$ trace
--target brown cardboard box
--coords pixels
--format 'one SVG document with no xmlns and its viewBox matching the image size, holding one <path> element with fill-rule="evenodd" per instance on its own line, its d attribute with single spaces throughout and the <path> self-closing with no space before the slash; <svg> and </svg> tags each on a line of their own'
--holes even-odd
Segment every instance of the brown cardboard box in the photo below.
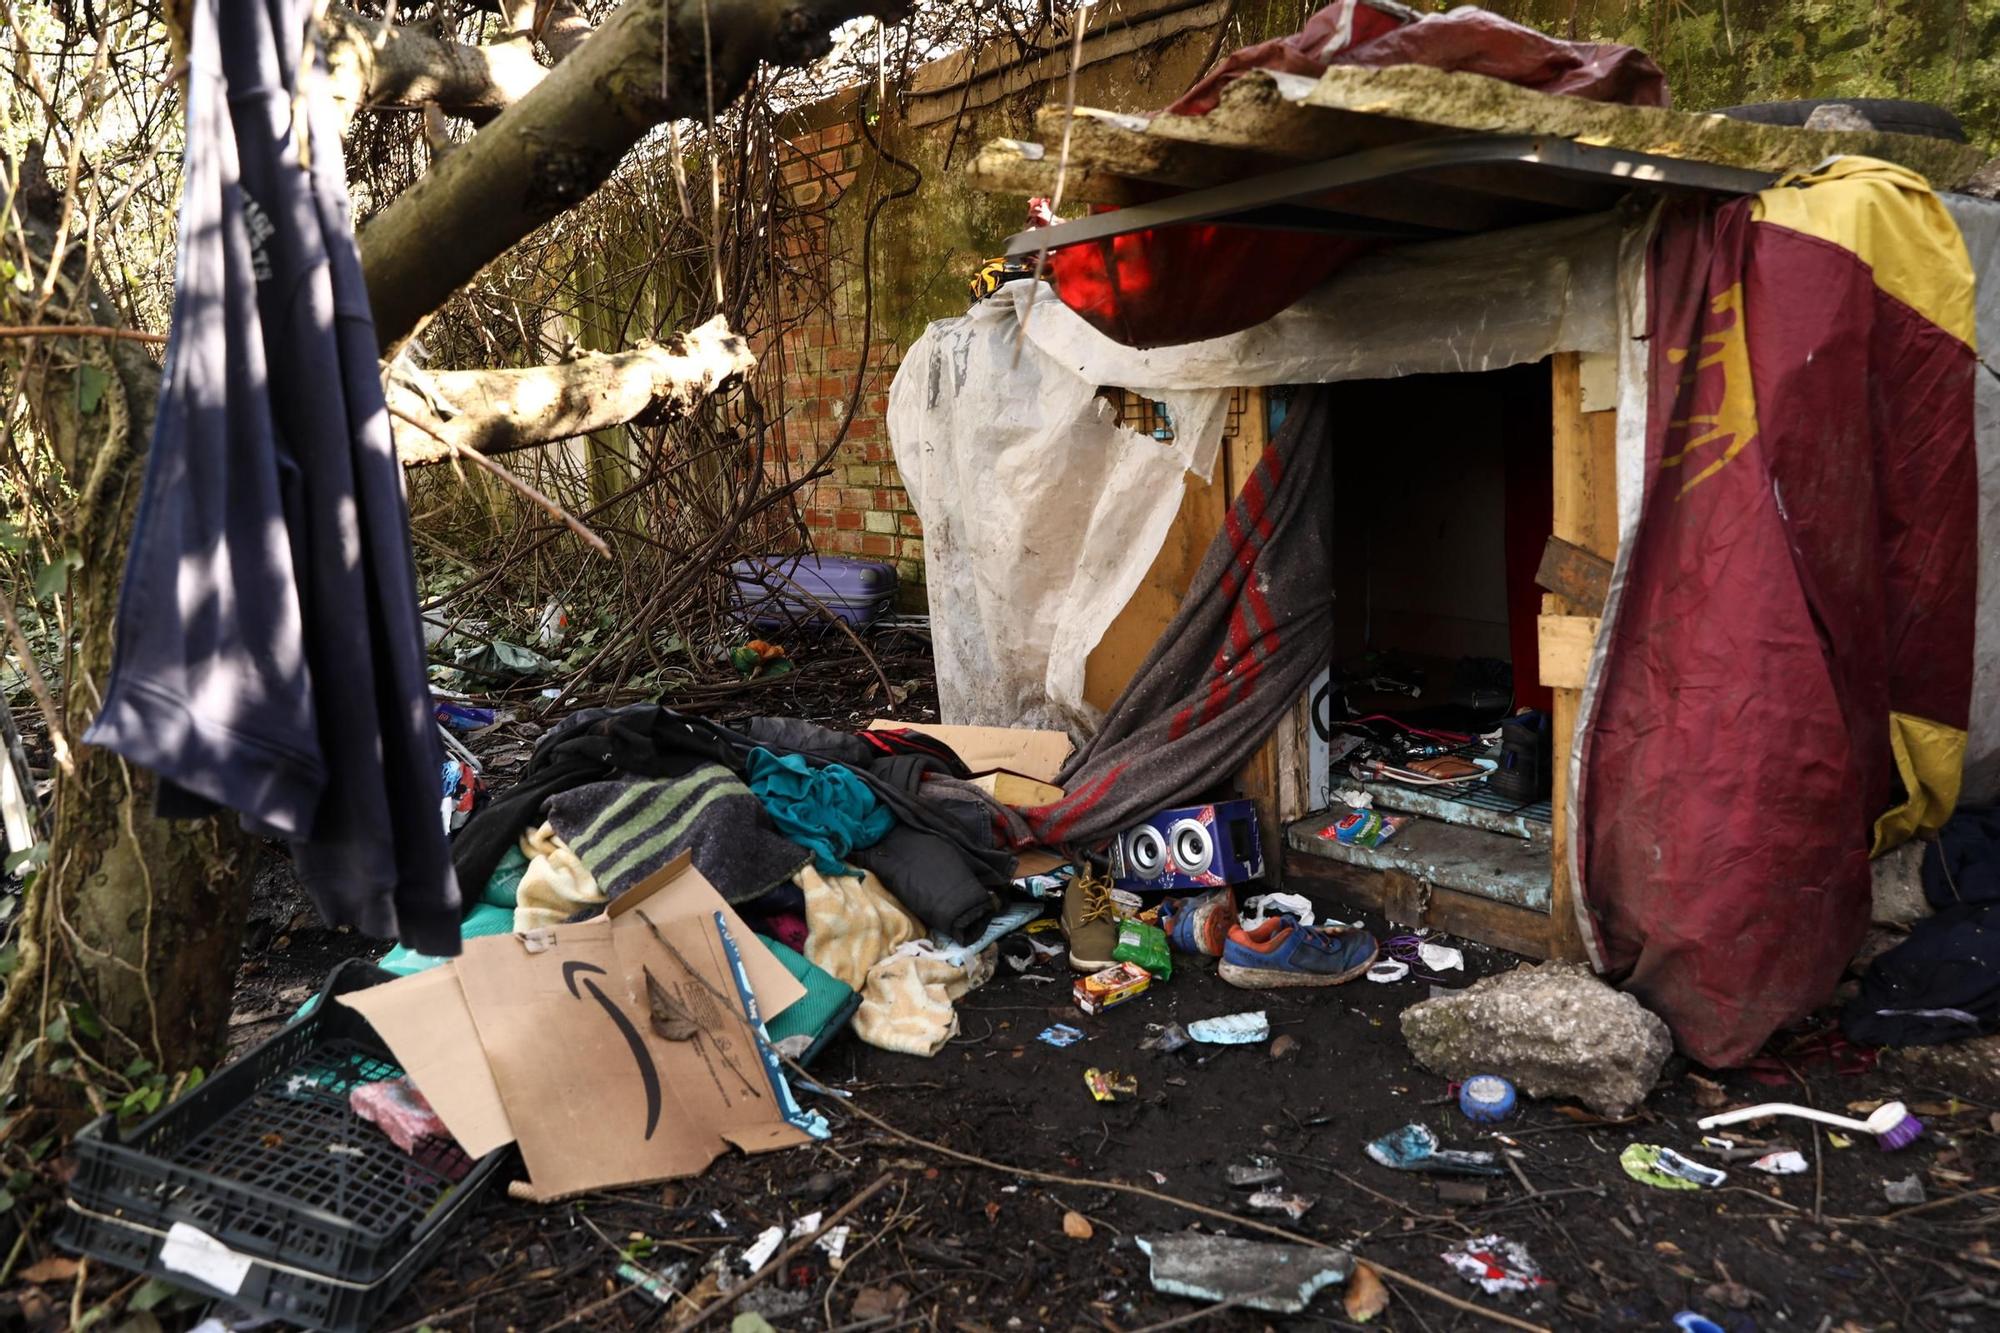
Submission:
<svg viewBox="0 0 2000 1333">
<path fill-rule="evenodd" d="M 1014 728 L 941 725 L 878 719 L 870 722 L 869 730 L 908 729 L 932 736 L 950 746 L 973 775 L 1003 770 L 1043 782 L 1053 782 L 1074 749 L 1065 732 Z"/>
<path fill-rule="evenodd" d="M 460 959 L 424 973 L 339 998 L 367 1017 L 464 1148 L 473 1153 L 518 1141 L 536 1194 L 544 1198 L 698 1173 L 731 1145 L 753 1153 L 799 1144 L 808 1136 L 788 1119 L 788 1097 L 773 1080 L 751 1029 L 723 940 L 726 927 L 762 1014 L 776 1014 L 804 995 L 802 988 L 683 857 L 622 898 L 609 916 L 524 937 L 510 935 L 471 940 Z M 679 1013 L 693 1020 L 694 1036 L 675 1041 L 655 1030 L 647 983 L 649 973 Z"/>
<path fill-rule="evenodd" d="M 1063 799 L 1065 793 L 1062 787 L 1010 772 L 998 771 L 979 775 L 972 779 L 972 784 L 991 795 L 1002 804 L 1018 808 L 1033 808 L 1053 804 Z"/>
</svg>

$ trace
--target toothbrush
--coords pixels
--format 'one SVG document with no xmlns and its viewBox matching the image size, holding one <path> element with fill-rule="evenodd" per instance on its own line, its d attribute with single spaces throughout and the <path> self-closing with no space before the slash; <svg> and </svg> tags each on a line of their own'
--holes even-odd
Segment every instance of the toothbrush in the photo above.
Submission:
<svg viewBox="0 0 2000 1333">
<path fill-rule="evenodd" d="M 1784 1103 L 1765 1103 L 1709 1116 L 1696 1121 L 1697 1127 L 1704 1130 L 1772 1116 L 1790 1116 L 1856 1132 L 1874 1135 L 1881 1150 L 1892 1151 L 1906 1147 L 1920 1136 L 1924 1127 L 1922 1121 L 1910 1113 L 1901 1101 L 1894 1101 L 1881 1104 L 1864 1122 L 1799 1105 Z"/>
</svg>

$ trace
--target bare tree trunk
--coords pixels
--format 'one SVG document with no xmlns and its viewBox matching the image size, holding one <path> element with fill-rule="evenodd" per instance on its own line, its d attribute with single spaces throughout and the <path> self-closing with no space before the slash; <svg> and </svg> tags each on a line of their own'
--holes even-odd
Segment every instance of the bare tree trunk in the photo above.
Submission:
<svg viewBox="0 0 2000 1333">
<path fill-rule="evenodd" d="M 719 110 L 736 98 L 761 61 L 800 63 L 826 51 L 831 28 L 856 15 L 896 16 L 907 10 L 907 0 L 712 0 L 706 5 L 680 0 L 629 0 L 537 85 L 378 213 L 361 233 L 361 250 L 378 337 L 385 349 L 399 341 L 461 286 L 531 231 L 590 196 L 643 133 L 664 120 L 703 116 L 710 102 Z"/>
<path fill-rule="evenodd" d="M 399 457 L 407 466 L 447 461 L 463 449 L 494 455 L 633 424 L 664 425 L 680 418 L 703 398 L 745 377 L 757 361 L 746 340 L 730 331 L 722 315 L 661 345 L 648 343 L 617 353 L 588 353 L 554 365 L 509 369 L 397 373 L 387 386 Z"/>
<path fill-rule="evenodd" d="M 361 239 L 365 272 L 383 345 L 399 340 L 473 275 L 533 229 L 588 197 L 650 126 L 731 102 L 761 62 L 796 63 L 824 51 L 831 27 L 859 13 L 901 14 L 908 0 L 629 0 L 593 35 L 569 0 L 490 0 L 517 28 L 496 48 L 468 48 L 338 14 L 326 26 L 336 86 L 352 105 L 421 104 L 501 113 L 379 214 Z M 18 962 L 0 997 L 0 1096 L 23 1087 L 64 1126 L 120 1097 L 160 1098 L 177 1079 L 221 1050 L 257 845 L 230 816 L 181 824 L 154 818 L 152 780 L 107 752 L 77 746 L 76 772 L 58 776 L 49 862 L 25 895 Z M 76 499 L 58 519 L 78 557 L 67 596 L 74 646 L 65 664 L 62 726 L 73 746 L 95 712 L 110 672 L 116 608 L 159 383 L 158 368 L 134 343 L 104 338 L 0 339 L 0 374 L 26 405 L 33 439 L 54 452 Z M 467 400 L 431 419 L 484 452 L 679 409 L 725 381 L 748 351 L 727 331 L 692 362 L 687 346 L 611 354 L 575 368 L 439 373 L 440 396 Z M 30 282 L 0 286 L 8 323 L 110 326 L 120 321 L 70 261 L 46 307 L 33 294 L 50 261 L 54 228 L 0 200 L 11 227 L 0 243 L 26 239 L 11 258 Z M 560 64 L 530 68 L 535 40 Z M 539 415 L 525 410 L 535 390 L 555 393 Z"/>
<path fill-rule="evenodd" d="M 78 559 L 66 594 L 74 647 L 65 663 L 62 726 L 75 751 L 76 769 L 56 782 L 49 860 L 25 893 L 17 965 L 0 1000 L 0 1035 L 6 1053 L 0 1087 L 26 1091 L 26 1102 L 66 1126 L 129 1095 L 163 1095 L 177 1078 L 212 1062 L 222 1043 L 247 907 L 247 881 L 258 847 L 230 818 L 171 824 L 152 816 L 153 779 L 107 751 L 74 744 L 93 716 L 110 672 L 116 602 L 159 385 L 159 370 L 136 344 L 92 337 L 0 340 L 0 369 L 26 403 L 33 438 L 54 453 L 77 494 L 71 533 Z M 40 321 L 66 323 L 117 324 L 108 302 L 79 300 L 87 281 L 72 270 Z M 31 219 L 21 229 L 37 277 L 47 269 L 49 230 Z M 33 299 L 9 286 L 10 315 Z"/>
</svg>

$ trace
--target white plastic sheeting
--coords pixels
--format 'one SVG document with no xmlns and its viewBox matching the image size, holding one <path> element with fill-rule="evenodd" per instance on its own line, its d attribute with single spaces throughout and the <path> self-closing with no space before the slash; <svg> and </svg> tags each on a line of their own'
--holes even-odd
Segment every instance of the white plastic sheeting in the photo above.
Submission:
<svg viewBox="0 0 2000 1333">
<path fill-rule="evenodd" d="M 888 426 L 900 473 L 924 528 L 929 598 L 943 719 L 949 723 L 1057 727 L 1088 735 L 1101 719 L 1083 698 L 1085 661 L 1148 571 L 1179 511 L 1187 469 L 1207 476 L 1217 452 L 1230 390 L 1243 387 L 1498 369 L 1564 351 L 1617 352 L 1620 224 L 1608 215 L 1389 251 L 1358 262 L 1277 317 L 1230 337 L 1143 352 L 1111 341 L 1043 291 L 1018 336 L 1031 284 L 1013 283 L 963 317 L 937 322 L 907 351 L 890 392 Z M 1099 387 L 1129 388 L 1166 404 L 1177 436 L 1169 446 L 1121 427 Z"/>
<path fill-rule="evenodd" d="M 1980 367 L 1975 404 L 1975 430 L 1979 483 L 1979 547 L 1972 700 L 1961 804 L 1988 803 L 2000 797 L 2000 203 L 1948 194 L 1941 198 L 1957 223 L 1970 255 L 1976 286 L 1976 340 Z"/>
<path fill-rule="evenodd" d="M 1185 472 L 1212 469 L 1227 415 L 1228 390 L 1157 390 L 1176 428 L 1170 445 L 1118 425 L 1115 407 L 1097 395 L 1097 384 L 1056 363 L 1034 340 L 1019 342 L 1016 305 L 994 298 L 961 318 L 934 323 L 906 354 L 890 392 L 888 424 L 903 482 L 924 526 L 926 576 L 942 717 L 950 724 L 1025 726 L 1082 732 L 1096 725 L 1081 699 L 1087 655 L 1140 582 L 1179 510 Z M 1030 323 L 1047 326 L 1070 313 L 1052 300 L 1039 302 Z"/>
</svg>

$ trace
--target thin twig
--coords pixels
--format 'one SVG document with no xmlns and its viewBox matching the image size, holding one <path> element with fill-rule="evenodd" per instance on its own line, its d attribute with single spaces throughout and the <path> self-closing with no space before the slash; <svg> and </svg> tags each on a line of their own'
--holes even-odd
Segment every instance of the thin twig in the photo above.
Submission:
<svg viewBox="0 0 2000 1333">
<path fill-rule="evenodd" d="M 897 1172 L 884 1173 L 824 1220 L 821 1225 L 775 1255 L 760 1269 L 732 1291 L 676 1322 L 667 1333 L 687 1333 L 709 1319 L 730 1309 L 744 1296 L 818 1241 L 821 1236 L 898 1179 Z"/>
<path fill-rule="evenodd" d="M 139 331 L 112 326 L 96 325 L 15 325 L 0 327 L 0 338 L 15 339 L 53 337 L 95 338 L 153 344 L 163 344 L 168 341 L 167 335 Z"/>
<path fill-rule="evenodd" d="M 1076 88 L 1083 44 L 1090 14 L 1090 1 L 1085 0 L 1078 7 L 1072 19 L 1075 24 L 1070 64 L 1066 82 L 1064 127 L 1059 152 L 1056 179 L 1050 202 L 1050 226 L 1059 225 L 1059 213 L 1066 187 L 1073 129 L 1076 115 Z M 1038 248 L 1036 266 L 1016 334 L 1012 364 L 1018 366 L 1029 323 L 1044 276 L 1050 248 L 1046 244 Z"/>
<path fill-rule="evenodd" d="M 3 619 L 10 646 L 20 659 L 23 672 L 34 700 L 48 730 L 53 756 L 65 775 L 75 775 L 75 764 L 60 719 L 58 709 L 15 614 L 11 597 L 0 597 L 0 619 Z"/>
<path fill-rule="evenodd" d="M 600 556 L 611 557 L 610 549 L 600 536 L 531 484 L 520 478 L 490 457 L 459 442 L 445 437 L 425 423 L 392 406 L 388 409 L 391 415 L 424 432 L 450 449 L 455 457 L 469 459 L 538 505 L 568 527 Z"/>
<path fill-rule="evenodd" d="M 1167 1330 L 1181 1327 L 1219 1315 L 1237 1307 L 1238 1303 L 1232 1300 L 1226 1300 L 1193 1312 L 1144 1326 L 1131 1333 L 1163 1333 Z"/>
</svg>

